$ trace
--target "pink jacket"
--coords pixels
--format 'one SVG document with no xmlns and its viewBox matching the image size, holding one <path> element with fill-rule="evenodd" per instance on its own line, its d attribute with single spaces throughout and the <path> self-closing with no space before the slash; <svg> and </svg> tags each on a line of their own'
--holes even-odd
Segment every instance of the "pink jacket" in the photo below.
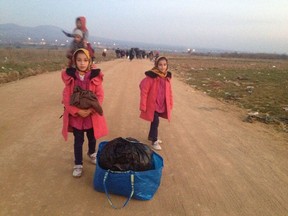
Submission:
<svg viewBox="0 0 288 216">
<path fill-rule="evenodd" d="M 140 87 L 140 112 L 141 110 L 140 118 L 152 122 L 154 117 L 154 113 L 156 109 L 156 102 L 160 77 L 156 74 L 151 71 L 146 71 L 148 72 L 145 72 L 146 77 L 142 80 L 139 87 Z M 160 116 L 169 120 L 170 122 L 171 116 L 171 111 L 173 107 L 173 98 L 171 84 L 171 80 L 172 76 L 170 72 L 168 72 L 166 79 L 166 90 L 165 94 L 166 102 L 166 112 L 161 114 L 160 115 Z"/>
<path fill-rule="evenodd" d="M 62 71 L 61 75 L 63 81 L 65 85 L 63 92 L 63 97 L 62 102 L 64 105 L 63 123 L 62 134 L 66 142 L 68 138 L 68 132 L 72 132 L 72 128 L 69 125 L 69 115 L 75 116 L 80 109 L 74 106 L 70 106 L 69 102 L 70 100 L 70 96 L 72 95 L 75 83 L 76 75 L 76 69 L 72 68 L 69 68 Z M 102 105 L 104 97 L 104 93 L 102 85 L 103 79 L 103 74 L 99 69 L 91 70 L 89 89 L 91 91 L 95 94 L 98 99 L 100 104 Z M 95 138 L 97 139 L 104 136 L 108 134 L 108 130 L 106 122 L 104 115 L 102 116 L 97 113 L 91 115 Z"/>
</svg>

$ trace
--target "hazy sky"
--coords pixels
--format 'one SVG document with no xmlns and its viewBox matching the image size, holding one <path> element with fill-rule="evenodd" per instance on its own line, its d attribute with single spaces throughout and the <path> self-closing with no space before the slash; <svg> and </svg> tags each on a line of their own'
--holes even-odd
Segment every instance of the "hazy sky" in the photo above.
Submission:
<svg viewBox="0 0 288 216">
<path fill-rule="evenodd" d="M 0 0 L 0 24 L 9 23 L 13 23 L 25 26 L 52 25 L 68 30 L 72 31 L 75 25 L 75 18 L 79 16 L 85 16 L 87 19 L 87 25 L 90 35 L 115 39 L 141 42 L 182 45 L 187 46 L 187 48 L 214 48 L 238 51 L 281 53 L 288 53 L 288 0 L 77 0 Z"/>
</svg>

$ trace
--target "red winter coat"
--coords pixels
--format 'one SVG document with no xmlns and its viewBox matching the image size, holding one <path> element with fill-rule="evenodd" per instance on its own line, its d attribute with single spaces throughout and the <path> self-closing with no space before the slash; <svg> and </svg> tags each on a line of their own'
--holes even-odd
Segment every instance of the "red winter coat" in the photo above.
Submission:
<svg viewBox="0 0 288 216">
<path fill-rule="evenodd" d="M 156 101 L 158 92 L 158 88 L 159 84 L 161 78 L 156 74 L 151 71 L 146 71 L 148 72 L 145 72 L 146 77 L 142 80 L 139 87 L 140 87 L 140 112 L 141 110 L 140 118 L 152 122 L 154 117 L 154 113 L 156 109 Z M 166 112 L 160 114 L 160 117 L 167 118 L 170 122 L 171 116 L 171 111 L 173 107 L 173 98 L 171 84 L 171 80 L 172 76 L 170 72 L 167 72 L 165 92 L 166 104 Z"/>
<path fill-rule="evenodd" d="M 69 126 L 69 115 L 76 116 L 79 108 L 70 105 L 70 98 L 73 93 L 75 82 L 76 77 L 75 72 L 76 74 L 76 69 L 70 68 L 62 71 L 61 76 L 62 74 L 62 79 L 65 85 L 63 92 L 63 97 L 62 102 L 64 105 L 63 123 L 62 134 L 66 141 L 68 137 L 68 132 L 73 132 Z M 101 106 L 104 98 L 104 93 L 102 85 L 103 79 L 103 75 L 100 69 L 95 69 L 91 71 L 89 87 L 89 90 L 93 92 L 96 96 Z M 104 136 L 108 134 L 107 124 L 105 118 L 97 113 L 91 115 L 95 138 L 97 139 Z"/>
</svg>

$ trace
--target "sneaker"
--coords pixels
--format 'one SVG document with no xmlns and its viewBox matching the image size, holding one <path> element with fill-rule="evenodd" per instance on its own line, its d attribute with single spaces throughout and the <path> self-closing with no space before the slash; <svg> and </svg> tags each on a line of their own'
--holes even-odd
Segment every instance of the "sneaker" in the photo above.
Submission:
<svg viewBox="0 0 288 216">
<path fill-rule="evenodd" d="M 160 145 L 162 142 L 162 140 L 158 139 L 157 140 L 157 141 Z M 149 142 L 150 141 L 152 141 L 154 140 L 150 137 L 148 137 Z"/>
<path fill-rule="evenodd" d="M 160 151 L 162 149 L 158 141 L 154 141 L 156 142 L 152 142 L 152 148 L 158 151 Z"/>
<path fill-rule="evenodd" d="M 92 154 L 87 153 L 88 157 L 90 158 L 90 162 L 94 164 L 96 164 L 97 153 L 96 152 Z"/>
<path fill-rule="evenodd" d="M 81 165 L 75 165 L 73 168 L 73 175 L 72 173 L 73 177 L 77 177 L 75 178 L 80 177 L 81 177 L 83 169 L 83 166 Z"/>
</svg>

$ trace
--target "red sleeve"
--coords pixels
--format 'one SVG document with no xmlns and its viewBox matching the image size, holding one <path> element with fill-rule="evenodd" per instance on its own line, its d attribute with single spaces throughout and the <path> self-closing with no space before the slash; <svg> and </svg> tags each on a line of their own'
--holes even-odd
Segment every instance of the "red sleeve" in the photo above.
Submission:
<svg viewBox="0 0 288 216">
<path fill-rule="evenodd" d="M 104 98 L 104 92 L 102 82 L 98 85 L 96 85 L 94 94 L 95 94 L 100 104 L 101 105 L 102 105 Z"/>
<path fill-rule="evenodd" d="M 64 90 L 63 88 L 63 93 L 62 102 L 65 107 L 65 108 L 71 115 L 76 116 L 79 110 L 80 109 L 74 106 L 70 106 L 71 89 L 72 88 L 71 85 L 73 84 L 69 83 L 71 84 L 65 84 L 65 85 Z M 64 83 L 65 83 L 65 78 L 66 78 L 64 73 L 65 73 L 63 70 L 62 75 L 62 79 Z"/>
<path fill-rule="evenodd" d="M 174 104 L 173 95 L 172 86 L 171 79 L 169 83 L 170 87 L 170 103 L 171 108 L 172 110 Z"/>
<path fill-rule="evenodd" d="M 140 88 L 140 110 L 146 112 L 146 108 L 147 102 L 148 94 L 151 84 L 149 81 L 148 77 L 144 78 L 141 82 L 139 86 Z"/>
<path fill-rule="evenodd" d="M 99 77 L 93 79 L 92 81 L 93 85 L 90 88 L 90 90 L 94 93 L 98 100 L 100 104 L 101 105 L 102 105 L 104 98 L 104 92 L 102 83 L 103 81 L 103 74 L 100 74 Z"/>
</svg>

